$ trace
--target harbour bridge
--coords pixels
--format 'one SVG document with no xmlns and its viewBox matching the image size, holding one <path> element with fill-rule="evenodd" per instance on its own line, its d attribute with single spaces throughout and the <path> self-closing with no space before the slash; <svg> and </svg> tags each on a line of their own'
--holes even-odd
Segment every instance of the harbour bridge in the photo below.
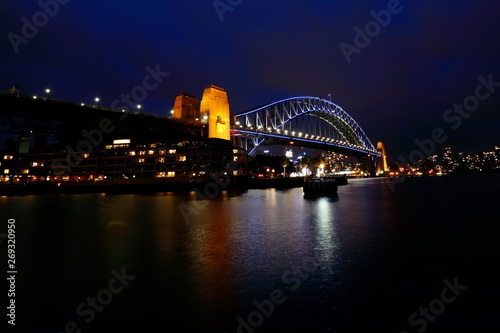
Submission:
<svg viewBox="0 0 500 333">
<path fill-rule="evenodd" d="M 223 89 L 211 85 L 206 91 L 202 100 L 202 107 L 197 109 L 198 118 L 189 119 L 183 116 L 175 117 L 173 109 L 171 117 L 64 102 L 45 99 L 35 99 L 28 96 L 15 96 L 1 95 L 0 122 L 0 132 L 21 133 L 54 133 L 58 131 L 79 133 L 72 128 L 83 126 L 90 128 L 104 118 L 115 119 L 114 123 L 121 126 L 113 133 L 117 135 L 125 128 L 129 130 L 121 136 L 132 134 L 143 140 L 140 136 L 160 140 L 167 137 L 188 139 L 192 136 L 202 136 L 207 135 L 206 127 L 208 127 L 208 138 L 213 137 L 209 129 L 218 131 L 215 137 L 222 133 L 220 138 L 232 140 L 235 145 L 246 149 L 248 155 L 254 154 L 260 145 L 294 145 L 332 151 L 355 157 L 366 165 L 377 167 L 379 171 L 386 168 L 385 151 L 381 143 L 375 147 L 358 123 L 345 111 L 339 106 L 331 101 L 317 97 L 305 96 L 289 98 L 263 105 L 230 117 L 227 97 Z M 205 101 L 215 100 L 219 105 L 212 104 L 208 107 L 203 107 Z"/>
<path fill-rule="evenodd" d="M 235 115 L 236 120 L 232 126 L 231 133 L 236 144 L 246 149 L 249 155 L 253 154 L 259 146 L 276 144 L 289 145 L 297 145 L 333 151 L 347 155 L 355 156 L 366 166 L 376 167 L 380 173 L 386 168 L 385 153 L 382 143 L 375 147 L 361 127 L 349 114 L 336 104 L 328 100 L 317 97 L 301 96 L 285 99 L 254 108 L 245 112 Z"/>
<path fill-rule="evenodd" d="M 232 125 L 231 134 L 236 137 L 239 145 L 245 147 L 250 155 L 254 152 L 257 147 L 264 144 L 275 144 L 282 141 L 287 142 L 294 141 L 312 144 L 312 146 L 319 145 L 324 148 L 372 155 L 376 157 L 381 157 L 381 153 L 377 150 L 363 130 L 349 114 L 336 104 L 330 101 L 316 97 L 294 97 L 264 105 L 236 115 L 236 122 Z"/>
</svg>

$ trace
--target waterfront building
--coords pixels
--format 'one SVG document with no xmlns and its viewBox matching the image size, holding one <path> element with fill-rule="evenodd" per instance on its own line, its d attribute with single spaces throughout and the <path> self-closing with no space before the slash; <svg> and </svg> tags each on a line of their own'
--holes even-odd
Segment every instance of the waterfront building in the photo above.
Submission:
<svg viewBox="0 0 500 333">
<path fill-rule="evenodd" d="M 184 177 L 207 177 L 215 175 L 221 172 L 230 172 L 234 175 L 241 175 L 246 173 L 247 163 L 247 155 L 243 149 L 234 147 L 231 142 L 217 139 L 209 139 L 196 141 L 173 143 L 124 144 L 127 140 L 115 140 L 114 144 L 106 146 L 103 150 L 77 156 L 71 156 L 64 152 L 52 153 L 3 155 L 0 165 L 0 183 L 10 183 L 71 182 L 94 182 L 106 179 L 142 179 Z"/>
</svg>

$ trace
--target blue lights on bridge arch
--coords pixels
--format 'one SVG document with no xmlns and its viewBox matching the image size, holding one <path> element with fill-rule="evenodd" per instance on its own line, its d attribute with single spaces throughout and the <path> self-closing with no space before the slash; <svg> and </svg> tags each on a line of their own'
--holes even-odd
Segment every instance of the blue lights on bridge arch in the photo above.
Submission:
<svg viewBox="0 0 500 333">
<path fill-rule="evenodd" d="M 343 148 L 358 153 L 367 153 L 378 157 L 381 156 L 362 129 L 351 116 L 335 103 L 318 97 L 301 96 L 285 99 L 258 107 L 236 115 L 238 121 L 240 125 L 232 128 L 233 133 L 240 134 L 235 136 L 240 138 L 244 136 L 246 147 L 250 154 L 268 138 L 274 138 L 298 141 L 322 145 L 326 148 L 331 147 Z M 304 127 L 292 131 L 292 121 L 306 115 L 322 119 L 313 121 L 313 133 L 309 133 L 302 137 L 302 133 L 306 132 Z M 293 135 L 283 134 L 279 131 L 288 126 Z M 334 134 L 338 139 L 325 138 L 326 131 Z M 314 140 L 306 137 L 310 135 L 321 139 Z M 300 124 L 296 122 L 293 126 L 304 126 L 305 121 Z M 251 142 L 249 148 L 248 138 Z M 294 133 L 299 133 L 298 138 Z"/>
</svg>

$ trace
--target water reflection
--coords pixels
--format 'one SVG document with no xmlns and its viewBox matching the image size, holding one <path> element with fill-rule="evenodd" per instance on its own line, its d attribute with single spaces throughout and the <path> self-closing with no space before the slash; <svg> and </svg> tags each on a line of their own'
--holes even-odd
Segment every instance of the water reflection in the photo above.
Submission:
<svg viewBox="0 0 500 333">
<path fill-rule="evenodd" d="M 94 295 L 108 283 L 111 269 L 125 268 L 138 278 L 102 312 L 89 331 L 98 332 L 101 327 L 112 327 L 117 331 L 126 331 L 129 323 L 150 324 L 149 331 L 166 322 L 195 323 L 199 331 L 236 332 L 236 318 L 255 310 L 253 300 L 268 300 L 271 290 L 282 289 L 289 298 L 259 330 L 278 331 L 336 331 L 339 323 L 351 331 L 364 331 L 350 328 L 363 317 L 370 324 L 398 312 L 403 328 L 408 315 L 422 302 L 418 294 L 424 289 L 435 290 L 436 285 L 472 260 L 494 252 L 495 241 L 483 242 L 483 238 L 491 234 L 472 226 L 479 221 L 487 221 L 494 211 L 498 182 L 492 183 L 486 178 L 483 190 L 468 200 L 464 210 L 449 209 L 453 203 L 463 202 L 463 192 L 472 193 L 477 185 L 460 183 L 442 190 L 430 180 L 407 180 L 395 195 L 381 179 L 353 180 L 348 186 L 339 188 L 339 199 L 320 198 L 305 201 L 301 189 L 283 190 L 252 190 L 241 192 L 222 192 L 219 197 L 207 200 L 188 194 L 165 193 L 152 195 L 74 195 L 9 197 L 0 199 L 0 214 L 3 220 L 16 218 L 16 257 L 22 265 L 18 298 L 24 309 L 19 312 L 36 315 L 31 331 L 54 331 L 61 328 L 66 321 L 75 319 L 75 306 L 87 297 Z M 320 256 L 319 266 L 293 294 L 282 280 L 283 273 L 316 254 Z M 191 207 L 188 221 L 180 207 Z M 418 283 L 405 284 L 409 278 Z"/>
<path fill-rule="evenodd" d="M 315 207 L 316 215 L 315 222 L 316 220 L 317 242 L 317 247 L 320 251 L 324 259 L 324 263 L 328 265 L 329 271 L 332 271 L 332 266 L 334 262 L 335 253 L 339 246 L 338 240 L 336 235 L 335 206 L 335 202 L 327 198 L 320 198 L 316 203 Z"/>
</svg>

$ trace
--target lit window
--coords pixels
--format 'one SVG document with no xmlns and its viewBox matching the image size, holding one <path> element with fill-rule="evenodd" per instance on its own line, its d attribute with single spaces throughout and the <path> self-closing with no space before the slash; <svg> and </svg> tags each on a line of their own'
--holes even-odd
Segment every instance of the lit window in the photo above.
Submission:
<svg viewBox="0 0 500 333">
<path fill-rule="evenodd" d="M 82 157 L 86 159 L 87 158 L 89 157 L 89 154 L 83 154 Z"/>
<path fill-rule="evenodd" d="M 130 151 L 129 154 L 131 156 L 135 156 L 136 154 L 136 152 L 134 151 Z"/>
<path fill-rule="evenodd" d="M 237 162 L 238 161 L 238 157 L 236 156 L 234 156 L 233 159 L 233 161 Z"/>
<path fill-rule="evenodd" d="M 13 158 L 13 156 L 11 155 L 5 155 L 4 158 L 6 160 L 12 160 Z"/>
<path fill-rule="evenodd" d="M 146 151 L 141 151 L 140 150 L 139 155 L 146 155 Z"/>
<path fill-rule="evenodd" d="M 4 174 L 9 174 L 10 173 L 10 169 L 5 169 L 4 172 Z"/>
<path fill-rule="evenodd" d="M 23 169 L 22 172 L 22 174 L 28 174 L 29 173 L 29 169 Z"/>
<path fill-rule="evenodd" d="M 152 155 L 156 152 L 153 150 L 149 150 L 148 153 L 150 155 Z"/>
<path fill-rule="evenodd" d="M 178 161 L 183 162 L 187 161 L 186 160 L 186 156 L 179 156 Z"/>
<path fill-rule="evenodd" d="M 138 161 L 140 163 L 144 163 L 145 161 L 145 159 L 143 158 L 139 158 Z"/>
<path fill-rule="evenodd" d="M 164 172 L 158 172 L 157 177 L 165 177 L 166 175 L 166 173 Z"/>
<path fill-rule="evenodd" d="M 38 166 L 38 162 L 32 162 L 31 165 L 33 167 L 37 167 Z"/>
<path fill-rule="evenodd" d="M 114 140 L 113 143 L 115 145 L 126 145 L 131 143 L 130 139 L 117 139 L 119 140 Z"/>
<path fill-rule="evenodd" d="M 158 162 L 161 163 L 165 163 L 165 159 L 166 158 L 162 157 L 158 159 Z"/>
<path fill-rule="evenodd" d="M 169 154 L 175 154 L 176 153 L 176 149 L 171 149 L 167 152 L 169 152 Z"/>
<path fill-rule="evenodd" d="M 159 153 L 160 155 L 164 155 L 166 152 L 166 150 L 160 150 Z"/>
<path fill-rule="evenodd" d="M 167 174 L 167 177 L 175 177 L 175 172 L 171 171 L 170 170 Z"/>
<path fill-rule="evenodd" d="M 238 154 L 238 150 L 237 149 L 233 149 L 233 154 Z"/>
</svg>

